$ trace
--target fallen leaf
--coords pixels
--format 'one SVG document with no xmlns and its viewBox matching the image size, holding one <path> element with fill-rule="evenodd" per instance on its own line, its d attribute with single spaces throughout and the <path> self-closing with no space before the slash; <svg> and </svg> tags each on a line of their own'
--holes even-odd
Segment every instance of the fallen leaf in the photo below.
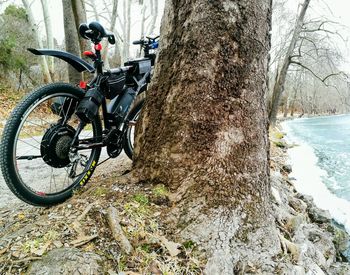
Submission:
<svg viewBox="0 0 350 275">
<path fill-rule="evenodd" d="M 7 252 L 7 251 L 9 247 L 5 247 L 5 248 L 0 250 L 0 255 L 1 255 Z"/>
<path fill-rule="evenodd" d="M 179 243 L 177 243 L 167 240 L 163 235 L 162 237 L 161 235 L 160 240 L 165 247 L 166 247 L 169 252 L 169 254 L 173 257 L 177 256 L 180 252 L 181 254 L 181 250 L 177 249 L 181 246 Z"/>
<path fill-rule="evenodd" d="M 54 244 L 56 248 L 61 248 L 63 245 L 61 241 L 54 241 L 53 244 Z"/>
<path fill-rule="evenodd" d="M 24 213 L 19 213 L 18 215 L 17 213 L 17 218 L 20 220 L 22 220 L 26 217 Z"/>
<path fill-rule="evenodd" d="M 46 251 L 49 246 L 50 246 L 51 242 L 50 240 L 49 242 L 45 243 L 45 245 L 38 249 L 32 252 L 34 253 L 34 254 L 38 256 L 42 256 Z"/>
</svg>

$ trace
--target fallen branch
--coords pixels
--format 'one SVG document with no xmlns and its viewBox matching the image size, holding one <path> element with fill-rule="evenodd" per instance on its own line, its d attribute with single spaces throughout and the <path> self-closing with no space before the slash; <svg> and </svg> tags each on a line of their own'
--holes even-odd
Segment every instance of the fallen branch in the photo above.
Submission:
<svg viewBox="0 0 350 275">
<path fill-rule="evenodd" d="M 130 254 L 131 253 L 133 249 L 129 241 L 126 237 L 122 229 L 120 224 L 120 220 L 118 216 L 117 211 L 114 207 L 113 208 L 112 206 L 108 208 L 107 213 L 107 218 L 109 226 L 112 232 L 113 238 L 117 241 L 121 248 L 126 254 Z"/>
</svg>

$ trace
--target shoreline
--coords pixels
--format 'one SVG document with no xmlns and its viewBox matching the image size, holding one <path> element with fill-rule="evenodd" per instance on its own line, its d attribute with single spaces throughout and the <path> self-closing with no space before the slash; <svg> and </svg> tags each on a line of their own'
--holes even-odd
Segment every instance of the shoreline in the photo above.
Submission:
<svg viewBox="0 0 350 275">
<path fill-rule="evenodd" d="M 293 179 L 293 183 L 297 190 L 301 193 L 312 197 L 317 207 L 323 210 L 328 211 L 334 220 L 345 228 L 348 234 L 350 234 L 350 211 L 346 212 L 345 209 L 350 209 L 350 200 L 340 197 L 329 188 L 323 179 L 324 176 L 328 176 L 328 172 L 318 165 L 319 160 L 315 153 L 315 149 L 308 143 L 293 134 L 293 133 L 285 121 L 279 123 L 279 127 L 285 136 L 284 140 L 286 141 L 288 149 L 286 151 L 288 164 L 292 166 L 292 171 L 290 175 Z"/>
<path fill-rule="evenodd" d="M 338 113 L 336 114 L 306 114 L 302 116 L 299 116 L 302 114 L 296 114 L 293 116 L 282 117 L 284 116 L 282 115 L 278 116 L 277 119 L 277 124 L 279 124 L 286 121 L 297 119 L 303 119 L 320 118 L 325 118 L 330 117 L 343 116 L 350 115 L 350 113 Z"/>
</svg>

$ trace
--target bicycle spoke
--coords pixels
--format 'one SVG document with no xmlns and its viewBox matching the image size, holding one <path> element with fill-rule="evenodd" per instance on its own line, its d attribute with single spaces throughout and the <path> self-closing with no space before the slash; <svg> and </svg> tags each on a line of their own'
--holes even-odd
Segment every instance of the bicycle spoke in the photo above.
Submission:
<svg viewBox="0 0 350 275">
<path fill-rule="evenodd" d="M 39 148 L 31 144 L 30 143 L 20 139 L 17 140 L 20 141 L 38 150 L 41 150 Z"/>
<path fill-rule="evenodd" d="M 70 97 L 58 95 L 45 98 L 30 109 L 31 112 L 23 114 L 22 124 L 18 128 L 16 143 L 14 149 L 14 165 L 18 177 L 25 186 L 36 194 L 42 196 L 48 196 L 61 193 L 75 185 L 88 169 L 95 155 L 95 151 L 101 149 L 95 148 L 85 149 L 83 155 L 79 150 L 72 166 L 72 156 L 68 155 L 69 147 L 67 149 L 67 143 L 75 132 L 79 123 L 79 119 L 75 116 L 73 112 L 77 102 L 75 97 Z M 98 139 L 95 130 L 95 123 L 89 124 L 89 129 L 80 134 L 79 139 L 85 139 L 86 144 L 94 143 Z M 57 111 L 48 112 L 52 100 L 61 97 L 57 102 L 58 104 Z M 66 123 L 61 122 L 66 119 Z"/>
</svg>

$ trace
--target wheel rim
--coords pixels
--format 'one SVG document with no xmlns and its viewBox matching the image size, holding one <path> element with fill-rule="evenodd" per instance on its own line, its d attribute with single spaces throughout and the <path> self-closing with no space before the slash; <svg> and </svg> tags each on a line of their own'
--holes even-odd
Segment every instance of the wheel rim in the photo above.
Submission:
<svg viewBox="0 0 350 275">
<path fill-rule="evenodd" d="M 135 124 L 128 126 L 127 135 L 128 145 L 131 153 L 133 153 L 134 148 L 135 136 Z M 138 111 L 134 117 L 133 120 L 135 122 L 137 122 L 138 119 L 141 111 Z"/>
<path fill-rule="evenodd" d="M 97 153 L 97 149 L 85 150 L 81 151 L 75 156 L 76 160 L 60 168 L 54 167 L 45 162 L 41 154 L 42 150 L 43 138 L 49 129 L 63 118 L 70 127 L 75 129 L 79 122 L 74 114 L 69 117 L 69 112 L 76 108 L 70 104 L 66 105 L 66 102 L 78 102 L 78 97 L 68 93 L 55 93 L 55 94 L 47 96 L 32 104 L 24 114 L 21 122 L 16 133 L 13 150 L 13 161 L 17 177 L 24 187 L 39 196 L 51 196 L 61 194 L 76 185 L 84 176 L 89 169 Z M 97 133 L 97 127 L 95 123 L 91 123 L 79 136 L 79 139 L 96 137 Z M 61 108 L 58 113 L 52 106 L 52 102 L 57 102 L 65 104 L 66 108 Z M 64 145 L 57 145 L 54 149 L 61 152 Z M 59 139 L 60 143 L 69 142 L 63 132 L 64 139 Z M 54 150 L 50 147 L 50 151 Z"/>
</svg>

